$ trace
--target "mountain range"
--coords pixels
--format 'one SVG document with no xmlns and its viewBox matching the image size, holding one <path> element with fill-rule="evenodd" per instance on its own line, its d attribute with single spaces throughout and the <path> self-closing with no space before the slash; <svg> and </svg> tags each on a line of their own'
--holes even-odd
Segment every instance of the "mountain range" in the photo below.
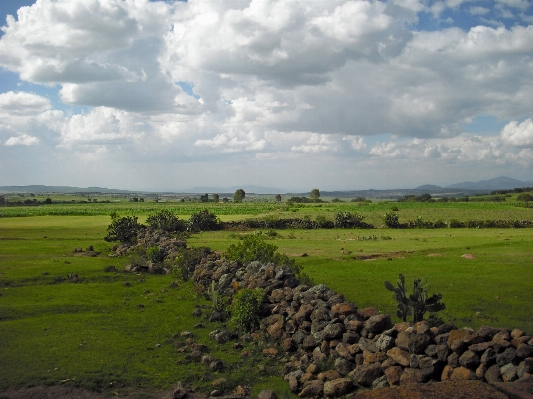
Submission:
<svg viewBox="0 0 533 399">
<path fill-rule="evenodd" d="M 326 195 L 340 196 L 344 193 L 375 193 L 379 192 L 382 193 L 404 191 L 440 191 L 449 189 L 454 190 L 484 190 L 491 191 L 496 190 L 511 189 L 519 187 L 533 187 L 533 181 L 523 181 L 503 176 L 496 178 L 474 182 L 462 182 L 443 187 L 431 184 L 427 184 L 419 186 L 414 189 L 375 190 L 345 191 L 340 190 L 329 193 L 325 192 L 321 194 Z M 0 193 L 109 193 L 128 194 L 141 193 L 142 191 L 121 190 L 98 187 L 89 187 L 85 188 L 66 186 L 26 185 L 28 186 L 0 186 Z M 232 194 L 238 189 L 242 189 L 249 194 L 284 194 L 288 191 L 282 189 L 251 185 L 245 185 L 241 186 L 221 187 L 199 186 L 181 190 L 168 190 L 167 193 L 209 193 Z"/>
</svg>

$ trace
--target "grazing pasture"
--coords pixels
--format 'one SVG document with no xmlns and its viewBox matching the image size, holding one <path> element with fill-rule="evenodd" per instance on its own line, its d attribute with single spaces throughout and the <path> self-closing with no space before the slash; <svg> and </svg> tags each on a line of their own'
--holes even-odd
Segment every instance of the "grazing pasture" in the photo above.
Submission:
<svg viewBox="0 0 533 399">
<path fill-rule="evenodd" d="M 123 394 L 141 388 L 167 388 L 180 380 L 209 394 L 213 379 L 225 378 L 223 389 L 231 390 L 239 384 L 252 386 L 255 393 L 266 387 L 275 386 L 279 395 L 289 397 L 288 388 L 278 375 L 279 361 L 263 357 L 261 345 L 248 344 L 236 351 L 230 343 L 214 344 L 207 335 L 219 325 L 191 315 L 198 304 L 206 315 L 212 303 L 196 293 L 191 283 L 178 281 L 176 288 L 170 285 L 178 278 L 173 275 L 140 275 L 121 273 L 129 258 L 108 257 L 113 244 L 103 241 L 112 211 L 138 216 L 141 223 L 155 210 L 169 209 L 184 219 L 206 207 L 225 221 L 264 217 L 308 217 L 314 220 L 319 215 L 332 219 L 337 211 L 360 212 L 366 221 L 377 226 L 383 225 L 383 214 L 397 205 L 400 223 L 421 217 L 427 220 L 510 219 L 533 220 L 533 210 L 508 203 L 441 203 L 421 204 L 378 202 L 362 205 L 355 203 L 309 204 L 246 203 L 239 204 L 180 204 L 148 203 L 50 205 L 34 207 L 0 207 L 0 389 L 33 385 L 67 384 Z M 295 258 L 316 283 L 325 283 L 361 307 L 375 306 L 379 311 L 395 314 L 396 303 L 383 285 L 384 280 L 395 282 L 400 272 L 409 280 L 427 276 L 432 293 L 440 292 L 447 309 L 438 314 L 444 321 L 475 328 L 484 325 L 517 328 L 533 333 L 531 305 L 533 301 L 533 229 L 418 229 L 400 230 L 379 228 L 368 230 L 333 229 L 262 231 L 281 252 Z M 209 373 L 203 365 L 179 351 L 186 343 L 185 331 L 192 332 L 195 340 L 209 344 L 212 357 L 223 359 L 228 365 L 226 370 Z M 221 253 L 244 235 L 255 231 L 225 231 L 196 233 L 188 239 L 189 246 L 208 246 Z M 200 321 L 206 328 L 193 328 Z M 247 349 L 250 357 L 240 356 Z M 94 246 L 94 252 L 85 250 Z"/>
</svg>

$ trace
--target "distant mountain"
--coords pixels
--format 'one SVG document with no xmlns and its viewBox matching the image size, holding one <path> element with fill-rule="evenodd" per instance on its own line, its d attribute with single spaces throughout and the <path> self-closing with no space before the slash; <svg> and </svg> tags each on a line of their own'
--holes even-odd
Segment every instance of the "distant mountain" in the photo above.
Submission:
<svg viewBox="0 0 533 399">
<path fill-rule="evenodd" d="M 248 194 L 283 194 L 287 192 L 287 190 L 251 185 L 245 185 L 241 186 L 223 187 L 218 187 L 202 186 L 189 188 L 184 190 L 180 190 L 180 192 L 187 193 L 206 193 L 233 194 L 237 189 L 242 189 Z"/>
<path fill-rule="evenodd" d="M 121 193 L 125 194 L 132 193 L 137 193 L 137 192 L 125 190 L 112 189 L 97 187 L 91 187 L 85 188 L 65 186 L 57 186 L 35 185 L 29 185 L 27 186 L 0 186 L 0 192 L 7 193 Z"/>
<path fill-rule="evenodd" d="M 443 188 L 437 185 L 427 184 L 423 185 L 422 185 L 415 188 L 415 190 L 436 190 L 441 189 Z"/>
<path fill-rule="evenodd" d="M 445 188 L 460 189 L 468 189 L 487 190 L 510 189 L 514 189 L 514 188 L 531 186 L 531 182 L 526 182 L 511 178 L 503 176 L 487 180 L 483 180 L 478 182 L 464 182 L 451 185 Z"/>
</svg>

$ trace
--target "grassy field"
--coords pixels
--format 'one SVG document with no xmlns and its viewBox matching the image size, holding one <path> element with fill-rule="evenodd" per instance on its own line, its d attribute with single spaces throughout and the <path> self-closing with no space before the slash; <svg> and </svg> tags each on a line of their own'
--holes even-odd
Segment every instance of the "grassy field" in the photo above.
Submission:
<svg viewBox="0 0 533 399">
<path fill-rule="evenodd" d="M 179 282 L 178 287 L 170 288 L 173 276 L 123 274 L 103 271 L 110 264 L 122 269 L 129 259 L 107 257 L 112 245 L 103 240 L 110 218 L 106 215 L 88 216 L 97 206 L 110 204 L 74 205 L 80 216 L 34 216 L 0 217 L 0 388 L 64 383 L 92 389 L 104 389 L 122 394 L 143 387 L 166 388 L 179 381 L 195 385 L 206 393 L 210 392 L 212 378 L 225 377 L 227 391 L 238 385 L 253 385 L 255 393 L 266 386 L 275 387 L 280 396 L 289 397 L 288 388 L 276 374 L 279 361 L 262 357 L 261 346 L 251 344 L 236 351 L 230 343 L 215 346 L 208 338 L 208 333 L 219 326 L 191 316 L 196 305 L 209 307 L 210 303 L 197 295 L 190 283 Z M 335 230 L 283 230 L 271 241 L 284 253 L 296 257 L 316 283 L 325 283 L 362 307 L 374 306 L 380 311 L 394 313 L 395 303 L 383 286 L 384 279 L 394 283 L 400 272 L 409 279 L 427 276 L 433 292 L 441 292 L 447 307 L 441 317 L 460 326 L 489 325 L 523 329 L 533 334 L 531 306 L 533 299 L 532 279 L 533 229 Z M 362 212 L 369 222 L 382 223 L 381 218 L 394 204 L 376 203 L 362 206 L 348 203 L 290 206 L 273 204 L 212 204 L 209 208 L 226 220 L 273 215 L 281 217 L 315 217 L 322 214 L 332 218 L 338 209 Z M 490 203 L 418 204 L 397 204 L 401 222 L 421 216 L 429 220 L 468 219 L 532 219 L 532 209 Z M 185 345 L 184 330 L 193 332 L 195 340 L 208 344 L 212 357 L 224 359 L 229 366 L 222 372 L 209 373 L 207 368 L 177 349 Z M 192 235 L 189 246 L 205 245 L 222 252 L 245 232 L 218 231 Z M 139 215 L 142 223 L 149 213 L 166 205 L 124 203 L 120 213 Z M 206 204 L 171 205 L 184 219 Z M 74 248 L 91 246 L 101 255 L 94 257 L 74 252 Z M 66 276 L 76 272 L 81 280 L 73 284 Z M 252 357 L 241 358 L 242 349 L 250 350 Z M 258 364 L 265 364 L 265 371 L 258 374 Z M 202 329 L 193 328 L 200 321 L 206 326 Z M 464 258 L 463 254 L 473 254 L 473 259 Z M 48 209 L 43 206 L 25 209 Z"/>
</svg>

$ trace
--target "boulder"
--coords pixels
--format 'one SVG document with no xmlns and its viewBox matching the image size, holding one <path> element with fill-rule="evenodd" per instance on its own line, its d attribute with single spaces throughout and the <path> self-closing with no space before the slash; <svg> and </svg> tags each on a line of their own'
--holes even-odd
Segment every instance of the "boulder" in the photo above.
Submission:
<svg viewBox="0 0 533 399">
<path fill-rule="evenodd" d="M 390 329 L 393 325 L 390 316 L 386 314 L 381 314 L 369 317 L 365 324 L 365 328 L 370 332 L 375 333 L 379 333 L 385 330 Z"/>
<path fill-rule="evenodd" d="M 349 375 L 351 377 L 359 384 L 363 386 L 370 387 L 373 381 L 383 375 L 383 372 L 381 368 L 381 364 L 377 363 L 366 365 L 360 365 L 355 368 Z"/>
<path fill-rule="evenodd" d="M 323 392 L 325 396 L 330 397 L 342 396 L 352 391 L 354 387 L 353 383 L 350 379 L 344 378 L 334 380 L 325 382 L 323 388 Z"/>
<path fill-rule="evenodd" d="M 323 390 L 324 384 L 322 381 L 318 380 L 307 381 L 309 382 L 307 384 L 298 395 L 299 398 L 316 397 L 320 396 L 322 394 Z"/>
</svg>

